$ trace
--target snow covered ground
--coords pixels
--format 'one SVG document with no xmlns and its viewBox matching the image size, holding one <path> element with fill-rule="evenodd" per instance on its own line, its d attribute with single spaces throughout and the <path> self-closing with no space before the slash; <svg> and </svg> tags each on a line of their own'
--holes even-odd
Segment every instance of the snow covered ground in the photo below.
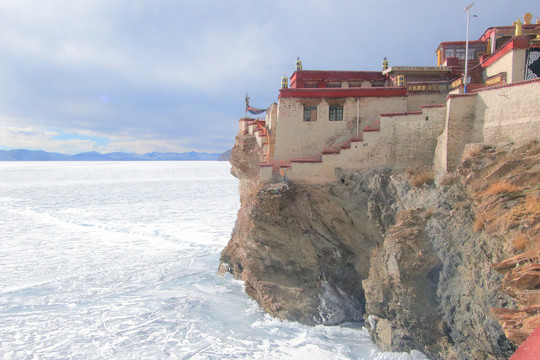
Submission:
<svg viewBox="0 0 540 360">
<path fill-rule="evenodd" d="M 359 326 L 326 327 L 322 326 L 310 327 L 276 320 L 264 314 L 243 291 L 243 284 L 228 276 L 221 278 L 216 275 L 220 250 L 226 245 L 233 227 L 238 207 L 237 181 L 229 173 L 230 164 L 223 162 L 0 162 L 0 359 L 293 359 L 425 359 L 421 354 L 380 353 Z"/>
</svg>

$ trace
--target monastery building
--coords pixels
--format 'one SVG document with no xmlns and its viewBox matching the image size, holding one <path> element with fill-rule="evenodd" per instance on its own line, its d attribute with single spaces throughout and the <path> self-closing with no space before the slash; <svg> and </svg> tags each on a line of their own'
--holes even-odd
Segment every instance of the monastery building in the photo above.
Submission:
<svg viewBox="0 0 540 360">
<path fill-rule="evenodd" d="M 540 21 L 531 24 L 532 14 L 526 13 L 522 21 L 518 20 L 510 26 L 489 27 L 478 40 L 443 42 L 436 48 L 437 66 L 390 66 L 385 57 L 381 71 L 326 71 L 304 70 L 299 58 L 296 63 L 296 70 L 289 79 L 284 75 L 277 103 L 272 104 L 266 111 L 266 119 L 244 118 L 240 120 L 240 133 L 254 135 L 261 149 L 260 180 L 267 182 L 285 180 L 321 183 L 339 180 L 341 170 L 356 170 L 380 166 L 403 167 L 414 165 L 434 166 L 438 171 L 452 170 L 460 161 L 465 144 L 472 143 L 507 142 L 524 142 L 540 138 Z M 467 81 L 463 78 L 467 62 Z"/>
</svg>

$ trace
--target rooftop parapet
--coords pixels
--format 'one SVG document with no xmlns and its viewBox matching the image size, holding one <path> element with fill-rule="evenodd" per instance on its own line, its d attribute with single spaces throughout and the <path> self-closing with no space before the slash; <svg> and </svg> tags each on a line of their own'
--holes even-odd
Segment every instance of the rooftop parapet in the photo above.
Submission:
<svg viewBox="0 0 540 360">
<path fill-rule="evenodd" d="M 407 92 L 406 87 L 374 87 L 370 88 L 296 88 L 280 89 L 279 98 L 344 98 L 351 97 L 355 98 L 368 97 L 397 97 L 406 96 Z"/>
</svg>

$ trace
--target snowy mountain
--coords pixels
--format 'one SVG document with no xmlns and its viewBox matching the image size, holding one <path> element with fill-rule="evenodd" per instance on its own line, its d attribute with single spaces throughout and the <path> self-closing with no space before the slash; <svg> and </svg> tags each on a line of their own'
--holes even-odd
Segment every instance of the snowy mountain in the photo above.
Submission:
<svg viewBox="0 0 540 360">
<path fill-rule="evenodd" d="M 29 150 L 19 149 L 17 150 L 0 150 L 0 161 L 213 161 L 217 160 L 221 154 L 217 153 L 192 152 L 176 153 L 163 153 L 155 152 L 142 154 L 118 152 L 103 154 L 94 151 L 71 155 L 49 152 L 38 150 Z"/>
</svg>

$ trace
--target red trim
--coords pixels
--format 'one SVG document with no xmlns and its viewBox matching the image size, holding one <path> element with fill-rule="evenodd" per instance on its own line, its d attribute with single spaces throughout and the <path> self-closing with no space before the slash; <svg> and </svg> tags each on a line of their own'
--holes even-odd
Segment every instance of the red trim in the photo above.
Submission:
<svg viewBox="0 0 540 360">
<path fill-rule="evenodd" d="M 529 46 L 529 38 L 526 36 L 516 36 L 511 39 L 503 45 L 493 53 L 487 57 L 481 60 L 481 67 L 485 68 L 492 65 L 495 62 L 512 50 L 517 49 L 527 49 Z"/>
<path fill-rule="evenodd" d="M 373 87 L 371 88 L 305 88 L 299 89 L 295 88 L 291 89 L 280 89 L 279 98 L 338 98 L 357 97 L 355 98 L 364 97 L 397 97 L 406 96 L 408 90 L 404 87 Z"/>
<path fill-rule="evenodd" d="M 486 87 L 486 85 L 482 84 L 468 84 L 467 87 L 467 91 L 470 92 L 474 92 L 481 89 Z"/>
<path fill-rule="evenodd" d="M 413 115 L 417 115 L 422 114 L 422 111 L 412 111 L 410 112 L 392 113 L 386 113 L 380 114 L 380 117 L 387 117 L 402 116 Z"/>
<path fill-rule="evenodd" d="M 301 70 L 293 73 L 291 76 L 290 88 L 305 88 L 305 82 L 316 82 L 317 84 L 316 88 L 326 88 L 329 82 L 358 81 L 384 81 L 386 78 L 381 71 L 332 71 L 310 70 Z"/>
<path fill-rule="evenodd" d="M 493 90 L 497 89 L 510 87 L 515 86 L 525 85 L 531 83 L 540 82 L 540 78 L 535 79 L 525 80 L 508 84 L 505 84 L 488 87 L 482 88 L 483 89 L 474 90 L 474 94 L 459 94 L 462 95 L 474 95 L 479 92 Z M 456 95 L 451 95 L 454 96 Z"/>
<path fill-rule="evenodd" d="M 252 121 L 247 125 L 250 126 L 261 124 L 263 126 L 264 126 L 266 122 L 264 121 L 258 120 L 254 120 L 256 121 Z"/>
<path fill-rule="evenodd" d="M 451 94 L 447 96 L 446 100 L 454 98 L 465 97 L 477 96 L 476 95 L 475 93 L 468 93 L 466 94 Z"/>
<path fill-rule="evenodd" d="M 338 154 L 340 153 L 340 149 L 330 149 L 328 150 L 324 150 L 321 152 L 323 155 Z"/>
<path fill-rule="evenodd" d="M 289 161 L 292 163 L 322 163 L 322 160 L 316 159 L 305 159 L 299 158 L 301 159 L 293 159 Z"/>
<path fill-rule="evenodd" d="M 273 167 L 273 164 L 271 163 L 261 163 L 260 162 L 259 167 Z"/>
<path fill-rule="evenodd" d="M 434 104 L 430 105 L 422 105 L 423 110 L 425 108 L 445 108 L 446 106 L 446 104 Z"/>
<path fill-rule="evenodd" d="M 480 38 L 480 40 L 488 39 L 494 31 L 498 35 L 502 35 L 504 36 L 511 35 L 515 33 L 515 28 L 514 24 L 509 26 L 500 26 L 490 27 L 486 29 L 484 33 Z M 522 26 L 522 30 L 535 30 L 537 26 L 536 24 L 523 24 Z M 531 34 L 524 34 L 527 35 L 533 35 Z"/>
<path fill-rule="evenodd" d="M 335 81 L 342 80 L 340 81 L 353 80 L 384 80 L 385 78 L 381 71 L 341 71 L 307 70 L 299 70 L 301 71 L 296 71 L 291 75 L 291 79 L 314 80 L 324 80 Z"/>
</svg>

